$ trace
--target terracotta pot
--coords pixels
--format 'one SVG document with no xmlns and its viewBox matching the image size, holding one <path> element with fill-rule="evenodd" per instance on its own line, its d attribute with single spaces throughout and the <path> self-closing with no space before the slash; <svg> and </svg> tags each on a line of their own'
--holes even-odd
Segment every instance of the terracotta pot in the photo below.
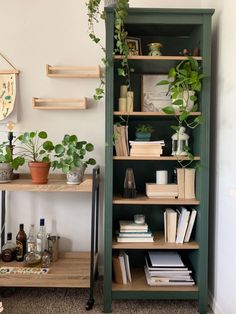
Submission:
<svg viewBox="0 0 236 314">
<path fill-rule="evenodd" d="M 30 162 L 28 163 L 30 170 L 32 179 L 32 183 L 35 184 L 47 184 L 48 180 L 48 176 L 50 167 L 50 162 Z"/>
</svg>

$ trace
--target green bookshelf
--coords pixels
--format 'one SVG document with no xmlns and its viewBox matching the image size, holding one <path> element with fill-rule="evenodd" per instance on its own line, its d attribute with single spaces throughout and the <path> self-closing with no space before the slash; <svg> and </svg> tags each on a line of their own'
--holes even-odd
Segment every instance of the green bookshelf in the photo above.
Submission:
<svg viewBox="0 0 236 314">
<path fill-rule="evenodd" d="M 210 153 L 209 149 L 210 113 L 211 54 L 211 20 L 214 10 L 210 9 L 160 9 L 130 8 L 126 20 L 125 26 L 129 36 L 140 38 L 142 47 L 142 55 L 129 57 L 129 63 L 134 70 L 131 76 L 131 82 L 134 93 L 134 111 L 129 116 L 128 132 L 130 140 L 134 140 L 135 127 L 140 123 L 149 123 L 158 131 L 154 139 L 165 139 L 167 143 L 164 156 L 155 158 L 116 156 L 113 144 L 113 124 L 119 120 L 120 115 L 127 116 L 126 112 L 119 112 L 118 106 L 119 88 L 124 82 L 121 77 L 117 76 L 117 68 L 122 58 L 121 56 L 114 56 L 114 10 L 106 7 L 106 44 L 107 58 L 110 65 L 106 71 L 106 118 L 105 195 L 104 265 L 104 313 L 112 313 L 112 299 L 193 299 L 198 301 L 199 314 L 207 314 L 208 286 L 208 227 L 209 197 L 209 171 Z M 155 182 L 155 171 L 159 169 L 167 169 L 169 173 L 173 173 L 175 168 L 179 167 L 177 159 L 171 155 L 171 137 L 173 133 L 170 128 L 176 120 L 174 116 L 151 112 L 141 112 L 141 79 L 143 74 L 159 74 L 168 73 L 169 68 L 184 58 L 178 54 L 184 48 L 192 49 L 196 47 L 200 48 L 200 55 L 196 59 L 201 63 L 203 71 L 207 76 L 203 82 L 203 86 L 199 100 L 199 111 L 193 114 L 193 117 L 202 113 L 204 117 L 204 123 L 190 132 L 191 141 L 190 146 L 195 157 L 192 166 L 199 162 L 202 166 L 196 177 L 196 199 L 148 199 L 145 195 L 145 182 Z M 195 285 L 183 287 L 159 287 L 148 286 L 143 269 L 145 253 L 147 249 L 154 249 L 177 250 L 188 262 L 194 274 Z M 163 212 L 166 207 L 176 207 L 182 205 L 190 209 L 193 207 L 197 209 L 197 219 L 195 227 L 193 240 L 188 243 L 171 245 L 163 240 Z M 156 242 L 150 244 L 138 243 L 116 243 L 114 236 L 117 224 L 120 219 L 132 219 L 135 213 L 143 213 L 150 224 L 151 230 L 156 231 L 158 236 Z M 132 278 L 132 282 L 126 285 L 115 284 L 112 279 L 112 253 L 120 249 L 125 249 L 129 256 Z M 138 194 L 137 198 L 131 199 L 121 198 L 126 168 L 133 168 Z M 149 57 L 147 44 L 151 42 L 163 42 L 163 56 L 157 57 Z"/>
</svg>

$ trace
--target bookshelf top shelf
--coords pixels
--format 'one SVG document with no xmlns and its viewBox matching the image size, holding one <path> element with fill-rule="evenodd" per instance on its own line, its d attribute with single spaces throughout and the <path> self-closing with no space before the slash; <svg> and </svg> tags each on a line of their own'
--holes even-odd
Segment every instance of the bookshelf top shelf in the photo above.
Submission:
<svg viewBox="0 0 236 314">
<path fill-rule="evenodd" d="M 185 60 L 189 57 L 185 56 L 152 56 L 144 55 L 141 55 L 137 56 L 129 56 L 128 59 L 131 60 L 165 60 L 177 60 L 175 61 Z M 121 55 L 115 55 L 114 58 L 114 60 L 121 60 L 125 57 Z M 202 60 L 202 57 L 200 56 L 196 56 L 198 57 L 192 57 L 196 60 Z"/>
<path fill-rule="evenodd" d="M 181 156 L 178 157 L 174 156 L 162 156 L 158 157 L 142 156 L 113 156 L 113 160 L 152 160 L 173 161 L 182 160 L 180 161 L 187 160 L 191 160 L 187 157 Z M 195 156 L 194 159 L 195 160 L 199 160 L 202 159 L 198 156 Z"/>
<path fill-rule="evenodd" d="M 113 115 L 114 114 L 116 116 L 126 115 L 131 116 L 165 116 L 167 117 L 172 116 L 176 116 L 180 115 L 176 113 L 177 114 L 170 115 L 172 114 L 167 114 L 163 112 L 137 112 L 139 111 L 133 112 L 126 112 L 118 111 L 114 111 Z M 192 112 L 191 111 L 190 116 L 200 116 L 201 114 L 201 112 Z"/>
</svg>

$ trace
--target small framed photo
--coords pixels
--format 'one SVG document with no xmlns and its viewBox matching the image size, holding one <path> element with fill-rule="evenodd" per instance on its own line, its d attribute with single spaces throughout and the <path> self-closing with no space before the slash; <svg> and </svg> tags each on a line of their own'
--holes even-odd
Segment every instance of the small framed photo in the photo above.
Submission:
<svg viewBox="0 0 236 314">
<path fill-rule="evenodd" d="M 127 44 L 129 48 L 129 56 L 135 56 L 142 55 L 141 46 L 141 40 L 140 38 L 132 37 L 127 37 L 125 40 L 125 41 Z"/>
<path fill-rule="evenodd" d="M 159 81 L 168 79 L 168 74 L 148 74 L 146 75 L 142 75 L 141 104 L 141 110 L 144 112 L 161 112 L 162 109 L 167 106 L 171 105 L 171 98 L 169 94 L 168 93 L 168 85 L 162 85 L 158 86 L 156 85 Z"/>
</svg>

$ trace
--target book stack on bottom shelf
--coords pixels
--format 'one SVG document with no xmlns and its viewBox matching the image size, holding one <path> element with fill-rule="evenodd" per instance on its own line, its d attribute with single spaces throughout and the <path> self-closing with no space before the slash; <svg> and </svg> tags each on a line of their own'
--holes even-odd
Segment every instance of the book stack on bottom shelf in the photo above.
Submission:
<svg viewBox="0 0 236 314">
<path fill-rule="evenodd" d="M 149 229 L 147 223 L 140 224 L 136 223 L 133 221 L 125 220 L 121 220 L 120 222 L 119 220 L 120 228 L 118 233 L 117 231 L 117 242 L 153 242 L 154 240 L 152 233 Z"/>
<path fill-rule="evenodd" d="M 147 264 L 144 266 L 145 274 L 148 285 L 153 286 L 192 286 L 196 284 L 190 274 L 193 272 L 188 268 L 183 262 L 178 252 L 174 251 L 148 251 L 147 257 L 145 259 Z"/>
</svg>

